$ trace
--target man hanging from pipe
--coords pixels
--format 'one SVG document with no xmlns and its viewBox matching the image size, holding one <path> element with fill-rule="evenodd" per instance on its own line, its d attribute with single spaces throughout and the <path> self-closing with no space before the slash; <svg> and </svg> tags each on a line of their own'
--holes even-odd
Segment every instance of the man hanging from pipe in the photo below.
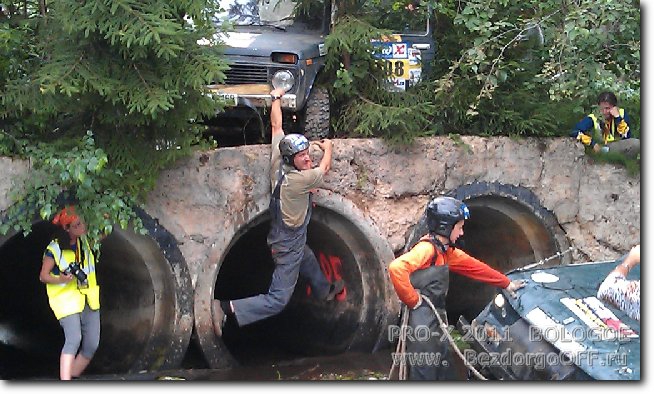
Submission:
<svg viewBox="0 0 654 394">
<path fill-rule="evenodd" d="M 443 322 L 447 322 L 445 302 L 449 284 L 449 271 L 505 289 L 515 298 L 517 290 L 524 286 L 524 282 L 519 280 L 512 281 L 506 276 L 454 246 L 458 238 L 463 235 L 464 220 L 470 217 L 468 207 L 461 201 L 451 197 L 438 196 L 431 201 L 426 209 L 428 232 L 408 251 L 391 262 L 389 266 L 390 279 L 399 298 L 409 309 L 408 325 L 415 333 L 417 327 L 429 327 L 430 338 L 411 339 L 406 341 L 406 358 L 409 369 L 409 380 L 447 380 L 449 376 L 446 363 L 441 362 L 448 357 L 448 343 L 439 327 L 438 319 L 429 305 L 422 297 L 427 297 L 438 311 Z"/>
<path fill-rule="evenodd" d="M 321 185 L 324 175 L 330 170 L 332 155 L 332 141 L 327 139 L 312 142 L 324 152 L 318 166 L 314 168 L 309 152 L 310 143 L 302 134 L 285 134 L 282 128 L 281 96 L 286 92 L 282 89 L 274 89 L 270 94 L 272 99 L 271 114 L 272 137 L 271 164 L 271 184 L 272 192 L 269 209 L 271 216 L 271 226 L 267 239 L 275 265 L 271 283 L 267 293 L 236 300 L 214 300 L 212 304 L 212 312 L 215 334 L 221 336 L 226 316 L 234 316 L 239 326 L 244 326 L 280 313 L 289 302 L 300 274 L 309 280 L 313 295 L 326 301 L 333 300 L 335 296 L 343 291 L 344 283 L 340 279 L 330 284 L 323 273 L 313 252 L 306 243 L 307 229 L 312 213 L 312 191 Z"/>
</svg>

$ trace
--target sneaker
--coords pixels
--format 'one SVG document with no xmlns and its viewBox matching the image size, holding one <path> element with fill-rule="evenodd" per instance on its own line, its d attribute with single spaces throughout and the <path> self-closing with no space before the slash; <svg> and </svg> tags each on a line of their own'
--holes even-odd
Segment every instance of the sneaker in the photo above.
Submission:
<svg viewBox="0 0 654 394">
<path fill-rule="evenodd" d="M 325 301 L 329 301 L 333 300 L 336 296 L 337 295 L 343 291 L 345 287 L 344 280 L 340 279 L 331 284 L 331 287 L 329 292 L 325 298 Z"/>
<path fill-rule="evenodd" d="M 222 337 L 222 333 L 226 320 L 227 316 L 224 312 L 220 304 L 220 300 L 214 299 L 212 302 L 212 316 L 214 332 L 217 336 Z"/>
</svg>

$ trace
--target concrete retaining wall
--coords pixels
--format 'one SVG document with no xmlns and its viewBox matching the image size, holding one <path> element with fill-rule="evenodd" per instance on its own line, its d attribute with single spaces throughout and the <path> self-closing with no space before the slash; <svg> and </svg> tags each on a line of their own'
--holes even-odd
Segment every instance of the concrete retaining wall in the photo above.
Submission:
<svg viewBox="0 0 654 394">
<path fill-rule="evenodd" d="M 389 241 L 395 252 L 401 250 L 407 240 L 410 229 L 422 215 L 426 203 L 433 196 L 473 182 L 498 182 L 528 188 L 539 198 L 542 206 L 553 213 L 574 247 L 573 261 L 606 260 L 618 257 L 640 240 L 640 178 L 629 176 L 625 169 L 613 165 L 592 163 L 584 153 L 582 147 L 569 139 L 526 139 L 463 137 L 458 143 L 446 137 L 422 138 L 412 146 L 394 149 L 377 139 L 335 140 L 333 166 L 326 179 L 326 188 L 352 201 Z M 269 145 L 256 145 L 199 152 L 162 174 L 156 188 L 150 194 L 144 209 L 177 238 L 195 284 L 198 267 L 215 256 L 212 252 L 217 245 L 230 241 L 220 237 L 253 214 L 257 214 L 267 209 L 269 188 Z M 5 175 L 0 182 L 0 209 L 6 209 L 8 190 L 19 186 L 20 175 L 29 172 L 26 163 L 0 157 L 0 167 Z"/>
</svg>

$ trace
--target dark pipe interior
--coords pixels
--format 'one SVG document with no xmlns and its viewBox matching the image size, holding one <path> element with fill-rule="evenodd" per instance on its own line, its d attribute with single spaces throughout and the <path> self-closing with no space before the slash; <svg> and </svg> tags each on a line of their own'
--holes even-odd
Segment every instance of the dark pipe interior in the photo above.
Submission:
<svg viewBox="0 0 654 394">
<path fill-rule="evenodd" d="M 38 376 L 58 376 L 59 366 L 59 354 L 64 341 L 63 332 L 49 306 L 45 286 L 38 280 L 41 264 L 41 258 L 54 229 L 50 223 L 42 222 L 34 225 L 32 233 L 26 237 L 14 236 L 0 246 L 0 262 L 3 274 L 0 278 L 0 295 L 4 301 L 0 303 L 0 352 L 3 361 L 0 365 L 0 378 L 5 379 L 17 379 Z"/>
<path fill-rule="evenodd" d="M 156 327 L 154 323 L 155 313 L 155 293 L 154 284 L 156 279 L 143 259 L 151 256 L 143 256 L 124 237 L 127 233 L 115 231 L 112 235 L 106 238 L 103 242 L 98 270 L 98 276 L 101 288 L 101 336 L 99 348 L 89 368 L 89 372 L 117 373 L 127 372 L 144 351 L 146 345 Z"/>
<path fill-rule="evenodd" d="M 472 256 L 503 272 L 529 264 L 557 253 L 557 248 L 551 233 L 536 216 L 525 207 L 506 198 L 488 196 L 471 199 L 465 203 L 470 207 L 471 217 L 464 225 L 464 245 L 462 249 Z M 463 315 L 470 321 L 477 315 L 494 295 L 496 291 L 494 287 L 451 273 L 450 278 L 450 287 L 447 299 L 448 317 L 452 322 L 458 320 L 458 316 Z"/>
<path fill-rule="evenodd" d="M 0 262 L 4 273 L 0 279 L 0 294 L 3 300 L 0 304 L 0 346 L 3 361 L 0 374 L 3 379 L 38 377 L 58 378 L 60 352 L 64 339 L 62 330 L 49 306 L 45 286 L 38 280 L 43 252 L 50 239 L 54 228 L 47 221 L 33 224 L 33 231 L 26 237 L 15 235 L 0 246 Z M 128 371 L 134 360 L 140 356 L 153 329 L 154 307 L 153 281 L 141 255 L 134 250 L 126 239 L 115 233 L 103 240 L 100 259 L 97 265 L 98 280 L 101 287 L 101 337 L 99 347 L 86 373 L 119 373 Z"/>
<path fill-rule="evenodd" d="M 224 113 L 203 121 L 207 128 L 205 132 L 205 136 L 213 139 L 222 147 L 226 147 L 265 143 L 269 143 L 263 132 L 266 128 L 264 124 L 265 121 L 257 111 L 247 107 L 236 107 L 228 114 Z"/>
<path fill-rule="evenodd" d="M 309 296 L 307 282 L 300 277 L 291 301 L 284 311 L 278 315 L 250 325 L 238 327 L 234 321 L 228 320 L 222 336 L 227 347 L 236 360 L 243 365 L 253 365 L 261 362 L 308 355 L 325 355 L 345 351 L 353 336 L 358 324 L 363 297 L 363 283 L 359 265 L 363 259 L 362 252 L 366 246 L 347 238 L 357 233 L 351 224 L 327 210 L 316 208 L 308 229 L 308 243 L 318 258 L 322 255 L 340 259 L 342 263 L 340 273 L 346 284 L 347 298 L 343 301 L 324 302 Z M 274 266 L 266 241 L 270 222 L 267 216 L 252 223 L 237 236 L 237 240 L 229 250 L 222 263 L 215 286 L 215 299 L 234 299 L 267 292 Z"/>
<path fill-rule="evenodd" d="M 300 279 L 290 305 L 279 315 L 240 329 L 235 323 L 228 320 L 223 339 L 231 354 L 243 365 L 310 354 L 344 351 L 358 320 L 380 321 L 379 317 L 369 313 L 363 320 L 357 314 L 362 306 L 384 299 L 381 283 L 387 282 L 386 273 L 375 264 L 362 262 L 372 254 L 355 234 L 353 226 L 328 210 L 317 208 L 309 229 L 308 243 L 317 255 L 321 253 L 339 257 L 343 263 L 343 274 L 348 285 L 348 302 L 326 305 L 307 296 L 305 283 Z M 471 211 L 471 218 L 466 223 L 463 250 L 503 272 L 517 268 L 554 254 L 558 251 L 553 234 L 529 208 L 511 199 L 497 196 L 481 196 L 466 201 Z M 265 243 L 270 220 L 266 217 L 245 227 L 237 236 L 223 261 L 215 286 L 215 298 L 230 299 L 267 292 L 274 264 Z M 451 321 L 456 321 L 461 314 L 471 321 L 495 294 L 495 288 L 452 273 L 448 301 L 448 314 Z"/>
<path fill-rule="evenodd" d="M 224 341 L 231 354 L 244 365 L 299 356 L 334 354 L 350 349 L 355 334 L 362 324 L 371 326 L 368 342 L 374 343 L 379 333 L 372 326 L 380 324 L 379 304 L 384 304 L 384 284 L 387 279 L 368 241 L 352 223 L 332 211 L 317 207 L 309 227 L 308 244 L 316 254 L 338 258 L 342 264 L 341 274 L 347 285 L 346 301 L 325 303 L 308 296 L 306 283 L 300 278 L 291 302 L 280 315 L 240 328 L 229 320 L 224 332 Z M 4 274 L 0 280 L 0 349 L 3 361 L 0 371 L 0 378 L 11 379 L 43 376 L 58 377 L 58 357 L 64 339 L 61 329 L 49 307 L 44 285 L 38 280 L 42 254 L 52 234 L 52 224 L 41 222 L 34 224 L 32 234 L 13 236 L 0 245 L 0 261 Z M 145 261 L 158 260 L 156 247 L 146 252 L 137 242 L 120 232 L 116 232 L 103 241 L 97 275 L 101 284 L 102 330 L 100 346 L 87 373 L 125 373 L 144 350 L 158 320 L 171 320 L 156 311 L 155 302 L 171 292 L 156 288 L 166 275 L 165 269 L 155 269 Z M 501 271 L 507 271 L 555 254 L 557 250 L 552 234 L 530 210 L 509 199 L 489 196 L 466 200 L 471 210 L 471 219 L 466 222 L 464 250 Z M 215 298 L 230 299 L 266 292 L 274 265 L 265 242 L 270 218 L 263 216 L 242 228 L 222 262 L 215 286 Z M 455 321 L 461 313 L 471 320 L 493 296 L 495 288 L 452 274 L 448 303 L 449 321 Z"/>
</svg>

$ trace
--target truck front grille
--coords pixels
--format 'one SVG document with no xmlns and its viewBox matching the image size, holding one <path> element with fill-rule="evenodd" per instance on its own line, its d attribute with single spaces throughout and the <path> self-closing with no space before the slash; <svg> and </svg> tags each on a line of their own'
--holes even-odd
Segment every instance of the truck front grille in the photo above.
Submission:
<svg viewBox="0 0 654 394">
<path fill-rule="evenodd" d="M 230 69 L 225 72 L 226 78 L 225 84 L 230 85 L 260 83 L 268 83 L 268 77 L 267 68 L 264 66 L 234 64 L 236 65 L 230 65 Z"/>
</svg>

